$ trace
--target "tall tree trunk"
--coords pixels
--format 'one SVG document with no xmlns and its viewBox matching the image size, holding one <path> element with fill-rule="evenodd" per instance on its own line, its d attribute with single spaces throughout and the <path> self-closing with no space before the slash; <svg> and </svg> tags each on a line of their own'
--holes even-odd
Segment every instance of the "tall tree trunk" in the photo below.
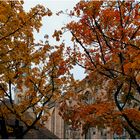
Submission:
<svg viewBox="0 0 140 140">
<path fill-rule="evenodd" d="M 15 122 L 15 138 L 18 139 L 23 139 L 22 132 L 23 134 L 23 127 L 19 125 L 19 120 L 16 119 Z"/>
<path fill-rule="evenodd" d="M 9 135 L 8 137 L 8 133 L 6 127 L 5 119 L 2 117 L 2 119 L 0 121 L 1 132 L 0 132 L 2 139 L 8 139 Z"/>
</svg>

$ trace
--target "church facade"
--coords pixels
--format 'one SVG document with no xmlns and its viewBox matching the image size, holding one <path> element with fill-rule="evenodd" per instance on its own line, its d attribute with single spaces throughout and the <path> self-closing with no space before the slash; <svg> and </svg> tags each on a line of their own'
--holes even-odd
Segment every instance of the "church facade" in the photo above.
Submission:
<svg viewBox="0 0 140 140">
<path fill-rule="evenodd" d="M 92 127 L 89 128 L 86 134 L 82 135 L 82 125 L 81 128 L 73 129 L 72 128 L 72 127 L 65 122 L 59 114 L 59 107 L 61 103 L 59 103 L 61 102 L 53 104 L 53 105 L 50 110 L 50 116 L 45 124 L 45 127 L 59 138 L 62 139 L 106 139 L 123 138 L 129 138 L 127 133 L 125 130 L 124 133 L 120 136 L 116 135 L 118 134 L 113 134 L 108 127 L 104 128 Z M 81 86 L 76 89 L 74 89 L 77 94 L 86 95 L 86 102 L 89 104 L 93 103 L 97 98 L 100 98 L 102 101 L 105 100 L 106 93 L 104 89 L 98 93 L 98 88 L 96 92 L 97 93 L 99 94 L 93 95 L 93 94 L 96 89 L 94 89 L 99 87 L 93 87 L 92 81 L 91 81 L 87 78 L 86 78 L 80 82 L 82 86 Z M 28 110 L 29 113 L 30 111 L 30 114 L 33 118 L 33 114 L 32 110 Z M 20 102 L 17 97 L 14 98 L 16 99 L 15 101 L 16 103 Z M 69 101 L 68 103 L 69 105 L 73 104 L 73 98 L 70 103 Z M 27 88 L 25 87 L 23 91 L 24 92 L 26 92 Z M 137 106 L 135 103 L 134 104 L 134 106 Z M 103 94 L 100 94 L 101 93 Z"/>
<path fill-rule="evenodd" d="M 59 114 L 59 103 L 53 107 L 51 111 L 51 115 L 47 123 L 46 122 L 46 127 L 57 136 L 62 139 L 109 139 L 120 138 L 124 138 L 128 137 L 128 135 L 124 130 L 124 133 L 120 136 L 117 135 L 112 133 L 108 127 L 103 129 L 97 127 L 93 127 L 89 128 L 86 134 L 82 135 L 82 126 L 81 128 L 73 129 L 72 128 L 70 125 L 66 124 Z M 90 96 L 91 93 L 93 93 L 94 87 L 91 86 L 91 81 L 88 81 L 88 79 L 84 79 L 82 82 L 84 83 L 80 84 L 85 86 L 82 86 L 75 90 L 79 94 L 87 95 L 90 98 L 87 98 L 87 101 L 90 105 L 90 103 L 95 102 L 93 101 L 97 99 L 95 98 L 99 98 L 100 94 L 97 95 L 99 96 Z M 69 106 L 71 104 L 73 104 L 73 99 L 70 103 L 68 102 Z M 101 96 L 102 100 L 106 99 L 104 97 L 104 95 Z M 105 93 L 105 91 L 102 91 L 102 93 Z"/>
</svg>

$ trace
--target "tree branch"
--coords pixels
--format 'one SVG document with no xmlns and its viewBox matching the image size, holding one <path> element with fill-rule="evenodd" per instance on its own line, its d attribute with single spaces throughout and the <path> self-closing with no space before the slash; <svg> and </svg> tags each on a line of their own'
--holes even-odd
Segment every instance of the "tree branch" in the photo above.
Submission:
<svg viewBox="0 0 140 140">
<path fill-rule="evenodd" d="M 118 100 L 118 96 L 123 85 L 122 83 L 118 86 L 117 90 L 114 95 L 115 101 L 116 104 L 120 112 L 122 112 L 122 114 L 122 115 L 130 127 L 135 131 L 140 134 L 140 130 L 133 125 L 132 122 L 133 121 L 130 121 L 126 114 L 125 114 L 121 111 L 123 111 L 123 109 L 120 105 Z"/>
<path fill-rule="evenodd" d="M 79 45 L 83 48 L 89 59 L 95 68 L 96 68 L 96 65 L 92 59 L 92 58 L 89 52 L 88 51 L 83 45 L 80 41 L 74 34 L 72 31 L 71 32 L 73 36 L 74 37 L 75 37 L 77 43 L 79 43 Z"/>
</svg>

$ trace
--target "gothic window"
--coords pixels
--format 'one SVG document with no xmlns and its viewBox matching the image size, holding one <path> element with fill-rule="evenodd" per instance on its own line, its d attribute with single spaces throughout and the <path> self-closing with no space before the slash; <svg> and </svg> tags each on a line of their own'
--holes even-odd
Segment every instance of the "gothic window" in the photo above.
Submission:
<svg viewBox="0 0 140 140">
<path fill-rule="evenodd" d="M 85 135 L 85 139 L 91 139 L 93 135 L 95 135 L 96 134 L 95 129 L 96 128 L 90 127 Z"/>
<path fill-rule="evenodd" d="M 80 130 L 78 129 L 73 129 L 71 125 L 67 124 L 68 123 L 64 122 L 64 138 L 67 139 L 79 139 L 80 137 Z"/>
<path fill-rule="evenodd" d="M 70 138 L 71 134 L 70 124 L 69 126 L 65 121 L 64 124 L 64 138 L 66 139 Z"/>
<path fill-rule="evenodd" d="M 107 133 L 105 128 L 102 128 L 100 132 L 101 132 L 101 138 L 106 139 L 107 137 Z"/>
<path fill-rule="evenodd" d="M 133 108 L 137 108 L 138 107 L 138 103 L 135 102 L 133 106 Z"/>
<path fill-rule="evenodd" d="M 88 104 L 92 104 L 93 102 L 93 98 L 90 92 L 88 91 L 86 91 L 84 95 L 82 96 L 84 96 L 83 101 Z"/>
</svg>

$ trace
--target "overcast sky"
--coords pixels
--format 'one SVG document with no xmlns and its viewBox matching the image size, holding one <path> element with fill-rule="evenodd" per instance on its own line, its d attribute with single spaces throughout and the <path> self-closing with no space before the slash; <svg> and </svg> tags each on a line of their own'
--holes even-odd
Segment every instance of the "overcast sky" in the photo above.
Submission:
<svg viewBox="0 0 140 140">
<path fill-rule="evenodd" d="M 47 17 L 43 19 L 43 25 L 40 31 L 41 32 L 37 34 L 35 31 L 34 35 L 35 33 L 35 39 L 38 40 L 42 40 L 45 34 L 48 34 L 49 36 L 49 43 L 52 45 L 59 44 L 60 42 L 59 43 L 55 41 L 56 40 L 52 38 L 52 35 L 55 29 L 59 29 L 64 26 L 64 25 L 72 20 L 71 18 L 66 15 L 62 14 L 59 16 L 56 15 L 56 13 L 62 10 L 65 11 L 66 9 L 71 10 L 72 10 L 75 5 L 80 1 L 78 0 L 24 0 L 24 9 L 27 11 L 29 11 L 31 7 L 33 7 L 38 4 L 41 4 L 47 8 L 49 8 L 53 13 L 54 14 L 50 17 Z M 74 74 L 75 79 L 79 79 L 79 80 L 84 78 L 84 71 L 78 66 L 74 66 L 76 67 L 72 70 L 73 76 Z M 70 33 L 65 33 L 62 40 L 65 40 L 66 45 L 71 46 L 72 46 L 72 44 L 70 40 L 71 36 Z"/>
</svg>

